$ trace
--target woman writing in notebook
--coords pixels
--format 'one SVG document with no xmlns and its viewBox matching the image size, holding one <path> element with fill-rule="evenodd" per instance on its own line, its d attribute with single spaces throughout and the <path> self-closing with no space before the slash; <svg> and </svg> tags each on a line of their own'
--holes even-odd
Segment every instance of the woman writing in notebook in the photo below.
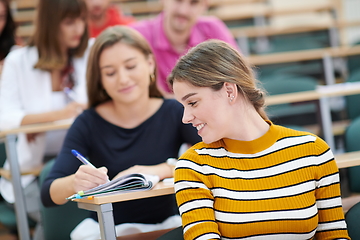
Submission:
<svg viewBox="0 0 360 240">
<path fill-rule="evenodd" d="M 130 173 L 141 173 L 157 175 L 162 179 L 173 176 L 173 168 L 166 163 L 167 158 L 177 157 L 180 146 L 184 143 L 194 144 L 200 140 L 192 126 L 181 123 L 182 111 L 181 105 L 174 100 L 163 100 L 156 88 L 155 74 L 156 66 L 152 52 L 147 42 L 137 31 L 127 27 L 116 26 L 108 28 L 97 37 L 90 54 L 87 72 L 87 83 L 89 103 L 90 108 L 82 113 L 75 121 L 69 130 L 62 149 L 56 160 L 55 165 L 46 180 L 42 188 L 42 200 L 45 206 L 60 205 L 66 203 L 66 198 L 81 190 L 86 190 L 94 187 L 118 176 Z M 181 220 L 177 211 L 174 196 L 169 195 L 113 204 L 114 218 L 118 235 L 126 234 L 127 228 L 134 229 L 138 231 L 149 231 L 175 227 L 181 225 Z M 84 220 L 71 234 L 72 239 L 96 239 L 100 238 L 99 227 L 93 212 L 90 218 Z M 88 158 L 96 168 L 87 165 L 83 165 L 70 153 L 73 148 Z M 125 225 L 123 223 L 134 223 Z"/>
<path fill-rule="evenodd" d="M 203 141 L 188 149 L 180 158 L 176 166 L 175 175 L 176 198 L 182 218 L 185 239 L 314 239 L 349 239 L 343 214 L 340 192 L 338 169 L 332 153 L 327 144 L 318 137 L 310 133 L 297 131 L 275 125 L 268 119 L 264 109 L 264 94 L 257 86 L 251 69 L 242 56 L 234 49 L 224 42 L 213 40 L 200 44 L 179 60 L 169 77 L 176 98 L 184 107 L 183 122 L 192 124 L 197 130 Z"/>
<path fill-rule="evenodd" d="M 85 75 L 88 41 L 88 36 L 86 24 L 86 4 L 81 0 L 40 0 L 35 32 L 30 45 L 10 52 L 6 58 L 4 64 L 0 89 L 0 122 L 1 130 L 15 128 L 25 125 L 50 122 L 75 117 L 84 109 L 87 101 Z M 66 130 L 40 134 L 18 134 L 17 143 L 17 154 L 20 167 L 24 171 L 30 171 L 42 165 L 44 156 L 55 156 L 59 151 L 66 133 Z M 14 202 L 14 198 L 11 183 L 2 178 L 0 183 L 1 193 L 8 202 Z M 39 195 L 33 194 L 38 184 L 33 181 L 35 177 L 31 175 L 21 177 L 24 188 L 33 184 L 34 190 L 26 191 L 38 199 Z M 5 162 L 5 168 L 10 167 Z"/>
</svg>

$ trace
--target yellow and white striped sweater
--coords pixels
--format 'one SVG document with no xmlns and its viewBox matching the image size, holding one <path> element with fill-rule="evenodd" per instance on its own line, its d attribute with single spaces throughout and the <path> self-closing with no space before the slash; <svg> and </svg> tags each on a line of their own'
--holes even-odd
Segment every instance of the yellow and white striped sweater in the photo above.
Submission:
<svg viewBox="0 0 360 240">
<path fill-rule="evenodd" d="M 253 141 L 241 141 L 225 139 L 210 144 L 200 143 L 196 144 L 182 155 L 175 170 L 175 182 L 176 198 L 182 218 L 185 239 L 248 239 L 273 240 L 313 239 L 315 235 L 316 240 L 335 239 L 349 239 L 346 228 L 341 202 L 338 169 L 332 153 L 327 144 L 315 135 L 278 126 L 270 123 L 270 129 L 265 135 Z"/>
</svg>

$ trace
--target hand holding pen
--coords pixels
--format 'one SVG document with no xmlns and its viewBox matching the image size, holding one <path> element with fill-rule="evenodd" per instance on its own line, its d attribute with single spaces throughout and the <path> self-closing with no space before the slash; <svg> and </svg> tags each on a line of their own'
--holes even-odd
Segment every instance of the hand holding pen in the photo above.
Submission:
<svg viewBox="0 0 360 240">
<path fill-rule="evenodd" d="M 107 175 L 107 168 L 103 167 L 99 168 L 97 168 L 94 166 L 84 157 L 78 152 L 76 150 L 72 150 L 72 154 L 82 162 L 85 164 L 81 165 L 75 174 L 74 181 L 74 188 L 75 192 L 84 191 L 105 183 L 109 181 L 109 179 Z"/>
</svg>

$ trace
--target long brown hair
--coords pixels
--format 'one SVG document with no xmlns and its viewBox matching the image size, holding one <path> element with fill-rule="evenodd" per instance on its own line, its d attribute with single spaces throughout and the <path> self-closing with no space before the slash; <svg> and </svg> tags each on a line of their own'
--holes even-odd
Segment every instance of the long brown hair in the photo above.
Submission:
<svg viewBox="0 0 360 240">
<path fill-rule="evenodd" d="M 9 4 L 9 0 L 0 0 L 0 3 L 4 4 L 5 9 L 6 13 L 6 17 L 5 21 L 6 21 L 5 25 L 1 33 L 0 34 L 0 60 L 3 60 L 7 55 L 10 51 L 13 46 L 16 45 L 15 34 L 16 28 L 17 26 L 13 19 L 10 9 Z"/>
<path fill-rule="evenodd" d="M 87 24 L 85 24 L 85 29 L 79 45 L 76 49 L 71 49 L 67 56 L 62 52 L 60 46 L 59 37 L 60 25 L 61 21 L 68 17 L 72 18 L 83 17 L 86 23 L 86 17 L 87 11 L 85 3 L 83 0 L 39 0 L 38 11 L 35 27 L 36 26 L 35 32 L 29 46 L 36 46 L 39 53 L 39 59 L 34 67 L 44 70 L 49 70 L 62 69 L 67 65 L 69 56 L 82 57 L 87 47 L 88 41 L 88 29 Z"/>
<path fill-rule="evenodd" d="M 172 71 L 168 78 L 168 83 L 172 88 L 174 81 L 185 81 L 197 87 L 208 87 L 216 91 L 220 90 L 223 86 L 225 82 L 235 83 L 240 94 L 253 105 L 256 110 L 263 119 L 268 120 L 267 116 L 264 109 L 265 97 L 264 91 L 258 87 L 259 83 L 255 78 L 252 70 L 250 66 L 241 54 L 235 49 L 225 42 L 218 40 L 208 40 L 198 45 L 192 49 L 184 56 L 180 59 Z"/>
<path fill-rule="evenodd" d="M 109 95 L 106 92 L 102 85 L 101 78 L 101 74 L 99 61 L 101 53 L 107 48 L 108 48 L 119 42 L 123 43 L 136 49 L 143 53 L 145 57 L 149 57 L 153 54 L 151 49 L 148 43 L 144 37 L 139 33 L 135 30 L 131 28 L 123 26 L 113 26 L 115 27 L 110 27 L 105 30 L 97 37 L 95 42 L 91 49 L 88 62 L 86 78 L 87 78 L 87 89 L 89 104 L 90 107 L 94 107 L 98 105 L 111 99 Z M 158 90 L 156 86 L 156 66 L 154 72 L 150 77 L 149 96 L 150 98 L 154 97 L 161 98 L 162 96 Z"/>
</svg>

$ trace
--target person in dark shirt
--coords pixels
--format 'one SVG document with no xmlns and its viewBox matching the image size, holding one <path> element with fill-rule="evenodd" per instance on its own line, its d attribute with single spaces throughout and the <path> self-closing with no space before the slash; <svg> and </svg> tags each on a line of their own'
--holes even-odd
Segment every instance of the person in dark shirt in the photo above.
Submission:
<svg viewBox="0 0 360 240">
<path fill-rule="evenodd" d="M 87 88 L 90 108 L 84 111 L 75 121 L 70 128 L 66 137 L 61 151 L 57 157 L 53 168 L 42 186 L 41 193 L 42 201 L 45 206 L 51 206 L 65 204 L 67 197 L 81 190 L 87 190 L 114 178 L 130 173 L 140 173 L 158 175 L 161 179 L 173 177 L 173 168 L 166 163 L 167 158 L 177 158 L 181 144 L 194 144 L 201 141 L 194 127 L 182 123 L 182 106 L 174 100 L 163 99 L 156 87 L 156 66 L 151 49 L 146 40 L 135 30 L 122 26 L 115 26 L 107 29 L 97 38 L 90 53 L 87 72 Z M 146 226 L 147 231 L 176 227 L 181 225 L 181 221 L 173 195 L 168 195 L 113 204 L 114 221 L 123 231 L 118 230 L 117 235 L 125 234 L 124 223 L 133 223 L 128 226 Z M 95 214 L 92 214 L 91 219 L 86 219 L 72 232 L 71 239 L 79 239 L 92 236 L 86 239 L 100 239 L 99 227 L 91 227 L 98 225 Z M 96 168 L 83 164 L 70 153 L 73 148 L 88 158 Z"/>
</svg>

